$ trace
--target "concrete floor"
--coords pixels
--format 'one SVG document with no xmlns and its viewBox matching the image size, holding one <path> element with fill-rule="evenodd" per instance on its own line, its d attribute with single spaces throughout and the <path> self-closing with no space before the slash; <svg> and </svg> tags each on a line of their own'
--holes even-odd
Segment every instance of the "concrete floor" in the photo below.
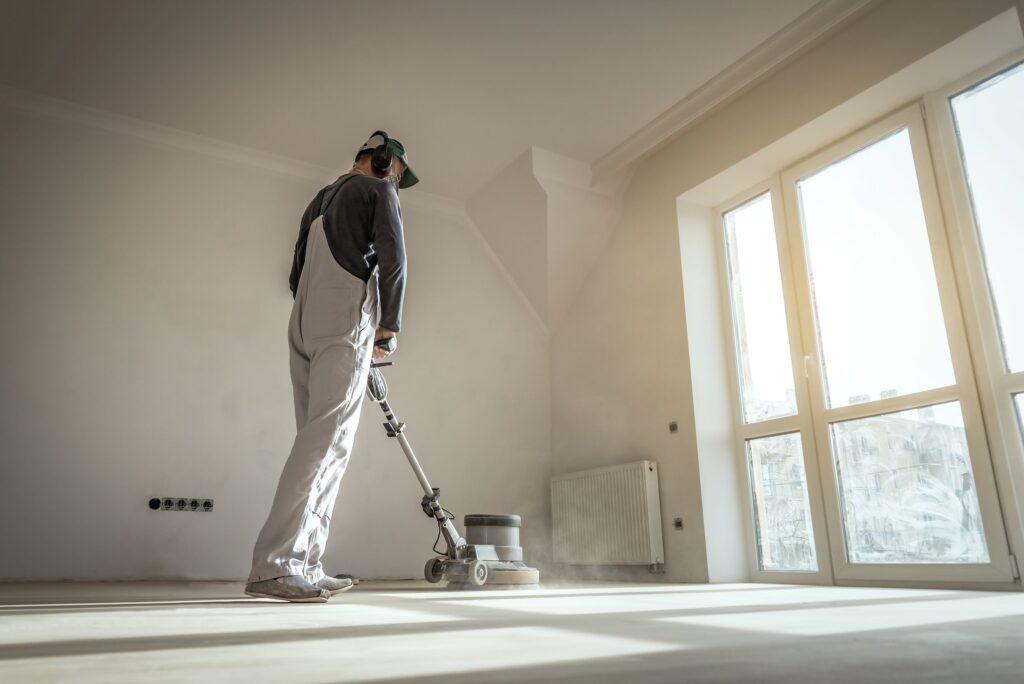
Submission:
<svg viewBox="0 0 1024 684">
<path fill-rule="evenodd" d="M 409 682 L 441 677 L 444 682 L 739 682 L 955 682 L 1024 682 L 1024 594 L 764 585 L 646 585 L 604 584 L 549 586 L 533 591 L 447 592 L 418 583 L 366 583 L 324 605 L 292 605 L 243 597 L 236 583 L 120 583 L 0 584 L 0 682 L 79 681 Z"/>
</svg>

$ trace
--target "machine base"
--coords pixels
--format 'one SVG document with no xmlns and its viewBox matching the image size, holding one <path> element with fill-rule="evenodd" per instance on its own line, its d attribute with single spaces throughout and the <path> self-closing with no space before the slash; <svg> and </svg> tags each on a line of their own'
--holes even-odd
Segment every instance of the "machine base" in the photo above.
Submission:
<svg viewBox="0 0 1024 684">
<path fill-rule="evenodd" d="M 486 582 L 482 584 L 476 584 L 469 579 L 466 573 L 458 571 L 443 574 L 447 581 L 446 588 L 450 590 L 478 590 L 530 588 L 537 588 L 539 584 L 539 571 L 523 564 L 499 561 L 483 561 L 487 568 Z"/>
<path fill-rule="evenodd" d="M 426 578 L 433 583 L 446 582 L 446 588 L 451 589 L 530 588 L 539 586 L 539 571 L 520 562 L 470 559 L 454 560 L 443 558 L 432 558 L 427 564 L 425 571 Z"/>
<path fill-rule="evenodd" d="M 425 570 L 425 578 L 432 583 L 446 581 L 448 589 L 529 588 L 539 586 L 539 573 L 537 569 L 529 567 L 523 562 L 523 551 L 519 544 L 521 517 L 513 514 L 472 514 L 465 516 L 466 544 L 453 553 L 450 543 L 448 555 L 428 560 Z"/>
</svg>

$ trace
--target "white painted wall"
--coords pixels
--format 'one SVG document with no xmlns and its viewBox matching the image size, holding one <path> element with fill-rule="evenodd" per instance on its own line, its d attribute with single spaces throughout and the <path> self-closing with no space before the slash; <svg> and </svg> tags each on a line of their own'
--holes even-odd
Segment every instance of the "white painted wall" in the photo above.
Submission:
<svg viewBox="0 0 1024 684">
<path fill-rule="evenodd" d="M 533 150 L 528 149 L 486 183 L 466 203 L 466 211 L 542 320 L 546 323 L 548 319 L 548 267 L 545 193 L 533 173 Z"/>
<path fill-rule="evenodd" d="M 719 255 L 721 219 L 710 207 L 679 201 L 677 205 L 691 381 L 693 386 L 695 431 L 703 506 L 703 515 L 709 582 L 737 582 L 750 580 L 749 571 L 753 547 L 746 500 L 745 467 L 737 450 L 734 424 L 733 383 L 729 365 L 733 363 L 732 343 L 727 336 L 726 310 L 722 285 L 725 280 Z"/>
<path fill-rule="evenodd" d="M 0 578 L 242 578 L 294 432 L 285 333 L 291 303 L 287 277 L 299 216 L 320 184 L 103 130 L 0 107 L 0 221 L 0 313 L 1 317 L 0 508 L 5 549 L 0 555 Z M 525 517 L 523 534 L 529 560 L 542 564 L 548 553 L 549 398 L 546 335 L 464 216 L 428 210 L 419 205 L 405 207 L 411 279 L 402 344 L 391 379 L 394 403 L 447 507 L 457 512 L 519 512 Z M 434 537 L 434 526 L 419 510 L 420 491 L 398 447 L 384 438 L 374 406 L 367 403 L 354 456 L 336 508 L 327 566 L 372 577 L 418 577 Z M 206 496 L 217 500 L 214 514 L 152 512 L 145 506 L 149 496 Z"/>
<path fill-rule="evenodd" d="M 559 320 L 573 301 L 583 281 L 595 264 L 607 241 L 618 215 L 618 195 L 623 185 L 623 175 L 617 176 L 599 188 L 591 185 L 590 165 L 532 146 L 507 166 L 470 198 L 466 205 L 468 214 L 545 324 Z"/>
<path fill-rule="evenodd" d="M 559 321 L 576 298 L 584 281 L 598 260 L 617 222 L 624 177 L 619 176 L 602 187 L 592 187 L 589 166 L 538 148 L 533 148 L 533 173 L 544 190 L 546 209 L 548 303 L 549 321 Z"/>
<path fill-rule="evenodd" d="M 682 281 L 674 204 L 626 202 L 624 216 L 575 301 L 552 333 L 552 456 L 555 473 L 568 472 L 643 459 L 655 460 L 659 463 L 662 512 L 666 557 L 664 580 L 707 581 L 693 401 L 687 347 Z M 654 579 L 645 568 L 577 568 L 578 575 L 631 579 Z M 676 532 L 670 523 L 674 517 L 683 517 L 684 529 Z M 669 430 L 671 420 L 679 423 L 679 431 L 673 435 Z"/>
</svg>

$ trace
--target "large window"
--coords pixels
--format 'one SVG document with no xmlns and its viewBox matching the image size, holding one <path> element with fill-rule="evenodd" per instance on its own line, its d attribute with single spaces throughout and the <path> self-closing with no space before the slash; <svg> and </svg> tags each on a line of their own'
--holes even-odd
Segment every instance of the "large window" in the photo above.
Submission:
<svg viewBox="0 0 1024 684">
<path fill-rule="evenodd" d="M 757 549 L 757 565 L 762 571 L 806 573 L 818 571 L 801 432 L 789 432 L 794 426 L 798 410 L 779 248 L 771 192 L 764 192 L 723 213 L 723 227 L 737 377 L 739 388 L 739 417 L 742 425 Z"/>
<path fill-rule="evenodd" d="M 975 563 L 989 561 L 960 405 L 955 402 L 831 424 L 831 438 L 839 481 L 844 535 L 850 561 L 862 563 Z"/>
<path fill-rule="evenodd" d="M 796 401 L 786 321 L 772 204 L 770 194 L 765 193 L 746 204 L 727 213 L 724 221 L 727 241 L 729 276 L 744 421 L 749 423 L 796 413 Z"/>
<path fill-rule="evenodd" d="M 908 130 L 903 129 L 797 182 L 807 246 L 808 263 L 828 406 L 834 407 L 897 396 L 950 385 L 955 383 Z"/>
<path fill-rule="evenodd" d="M 991 292 L 997 314 L 998 326 L 1007 368 L 1012 372 L 1024 371 L 1024 212 L 1024 65 L 1020 65 L 955 95 L 951 101 L 978 232 L 981 239 Z"/>
<path fill-rule="evenodd" d="M 982 418 L 980 403 L 921 110 L 916 105 L 897 113 L 809 157 L 721 209 L 735 366 L 738 440 L 748 473 L 756 556 L 755 573 L 765 577 L 786 575 L 787 581 L 857 580 L 1010 581 L 1012 570 Z M 1024 173 L 1017 167 L 993 171 L 1011 160 L 987 161 L 985 155 L 1024 156 L 1024 112 L 993 96 L 987 105 L 1019 130 L 1021 149 L 983 151 L 994 123 L 970 123 L 962 116 L 959 128 L 984 128 L 963 142 L 965 164 L 971 167 L 971 153 L 986 173 L 971 172 L 972 188 L 985 187 L 988 199 L 974 201 L 979 223 L 993 225 L 985 244 L 1016 255 L 1017 268 L 990 266 L 989 277 L 998 300 L 1008 366 L 1015 369 L 1017 340 L 1024 340 L 1024 333 L 1005 321 L 1022 322 L 1024 226 Z M 981 121 L 981 100 L 975 100 L 971 121 Z"/>
<path fill-rule="evenodd" d="M 754 515 L 759 565 L 762 570 L 785 571 L 817 571 L 801 442 L 798 433 L 747 440 L 748 465 L 753 495 Z"/>
<path fill-rule="evenodd" d="M 1024 64 L 1017 63 L 961 85 L 948 99 L 948 106 L 939 118 L 939 134 L 954 139 L 960 155 L 955 155 L 949 180 L 955 207 L 957 198 L 965 197 L 970 211 L 960 211 L 963 227 L 961 235 L 969 271 L 982 274 L 984 293 L 974 293 L 979 322 L 977 333 L 986 349 L 995 417 L 989 422 L 1001 431 L 1012 425 L 1018 429 L 1014 439 L 999 434 L 993 444 L 1009 459 L 1024 463 L 1024 419 L 1021 396 L 1024 391 L 1024 162 Z M 1017 514 L 1024 520 L 1024 510 Z"/>
</svg>

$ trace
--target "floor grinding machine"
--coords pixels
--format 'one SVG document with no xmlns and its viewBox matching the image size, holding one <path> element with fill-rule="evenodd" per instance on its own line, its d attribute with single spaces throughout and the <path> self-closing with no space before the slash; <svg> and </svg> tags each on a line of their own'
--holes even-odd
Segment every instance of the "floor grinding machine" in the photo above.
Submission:
<svg viewBox="0 0 1024 684">
<path fill-rule="evenodd" d="M 420 505 L 425 514 L 436 521 L 439 530 L 434 549 L 438 555 L 429 559 L 425 567 L 425 578 L 432 583 L 447 581 L 447 588 L 507 588 L 536 586 L 539 582 L 539 571 L 525 565 L 519 539 L 521 519 L 518 515 L 473 514 L 465 516 L 466 538 L 462 536 L 453 523 L 453 516 L 440 504 L 440 490 L 431 486 L 405 434 L 405 424 L 399 421 L 387 400 L 388 388 L 380 368 L 393 365 L 389 362 L 371 363 L 366 392 L 381 408 L 387 420 L 383 425 L 388 437 L 396 439 L 403 451 L 424 492 Z M 443 553 L 437 549 L 437 543 L 443 537 L 447 547 Z M 377 345 L 389 350 L 389 340 L 382 340 Z"/>
</svg>

